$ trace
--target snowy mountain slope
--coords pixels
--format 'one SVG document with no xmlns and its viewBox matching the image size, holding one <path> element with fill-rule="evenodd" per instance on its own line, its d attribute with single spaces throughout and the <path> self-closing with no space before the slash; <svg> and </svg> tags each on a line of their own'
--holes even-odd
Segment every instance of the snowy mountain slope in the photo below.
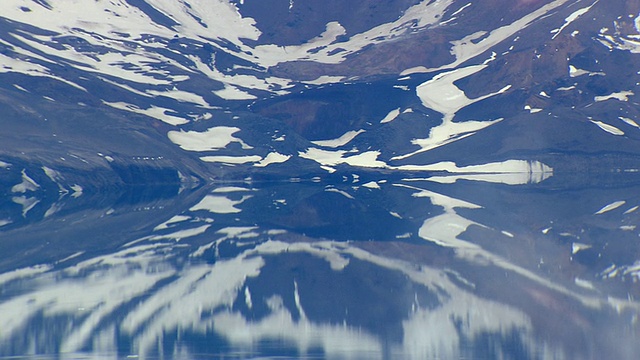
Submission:
<svg viewBox="0 0 640 360">
<path fill-rule="evenodd" d="M 332 7 L 317 1 L 228 2 L 224 1 L 8 1 L 2 3 L 0 70 L 5 104 L 16 111 L 3 113 L 4 157 L 15 156 L 18 149 L 50 165 L 65 154 L 50 157 L 42 148 L 54 148 L 54 130 L 25 130 L 16 119 L 35 115 L 79 135 L 66 141 L 99 161 L 101 155 L 122 152 L 121 136 L 100 133 L 87 121 L 64 122 L 66 112 L 87 118 L 104 117 L 104 124 L 120 129 L 132 127 L 151 151 L 139 151 L 144 145 L 132 146 L 123 158 L 165 157 L 169 166 L 205 179 L 238 172 L 306 173 L 320 166 L 331 172 L 343 166 L 392 170 L 451 171 L 451 167 L 436 164 L 451 161 L 459 167 L 494 163 L 511 164 L 545 159 L 545 168 L 561 171 L 566 161 L 555 161 L 549 153 L 561 152 L 580 157 L 582 153 L 622 152 L 633 158 L 638 150 L 637 64 L 640 4 L 627 1 L 495 1 L 484 3 L 452 1 L 400 1 L 382 5 L 361 1 L 350 3 L 348 13 L 338 1 Z M 525 167 L 502 167 L 501 172 L 522 172 Z M 26 143 L 11 143 L 18 133 L 29 139 Z M 22 103 L 47 103 L 34 111 Z M 179 159 L 191 159 L 187 170 Z M 42 143 L 38 151 L 29 142 Z M 98 140 L 84 142 L 78 137 Z"/>
</svg>

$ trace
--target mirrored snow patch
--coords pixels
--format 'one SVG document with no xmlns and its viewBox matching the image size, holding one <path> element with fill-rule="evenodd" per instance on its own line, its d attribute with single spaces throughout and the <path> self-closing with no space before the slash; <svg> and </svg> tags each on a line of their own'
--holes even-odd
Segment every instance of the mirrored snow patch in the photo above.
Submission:
<svg viewBox="0 0 640 360">
<path fill-rule="evenodd" d="M 239 213 L 243 211 L 235 206 L 242 204 L 246 200 L 252 197 L 251 195 L 247 195 L 241 196 L 239 200 L 234 200 L 224 196 L 212 195 L 206 195 L 200 202 L 189 209 L 191 211 L 205 210 L 213 213 L 222 214 Z"/>
</svg>

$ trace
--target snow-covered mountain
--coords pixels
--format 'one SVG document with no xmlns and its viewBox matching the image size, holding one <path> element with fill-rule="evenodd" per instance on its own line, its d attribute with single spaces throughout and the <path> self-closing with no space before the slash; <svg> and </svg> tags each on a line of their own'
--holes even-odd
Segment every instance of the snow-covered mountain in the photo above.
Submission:
<svg viewBox="0 0 640 360">
<path fill-rule="evenodd" d="M 393 0 L 1 0 L 0 9 L 0 275 L 0 357 L 45 354 L 195 358 L 201 355 L 408 358 L 633 358 L 638 353 L 640 257 L 639 233 L 640 137 L 640 0 Z"/>
<path fill-rule="evenodd" d="M 3 2 L 1 19 L 2 157 L 6 163 L 37 160 L 47 167 L 83 168 L 89 171 L 132 165 L 155 168 L 170 168 L 205 179 L 225 177 L 229 173 L 280 173 L 303 174 L 322 167 L 327 173 L 343 167 L 391 171 L 502 172 L 533 172 L 533 181 L 565 169 L 577 170 L 556 154 L 582 158 L 604 153 L 631 159 L 638 153 L 637 61 L 640 50 L 638 4 L 634 1 L 493 1 L 486 3 L 453 1 L 396 1 L 384 4 L 367 1 L 342 2 L 308 1 L 7 1 Z M 617 168 L 618 158 L 596 164 L 596 171 Z"/>
</svg>

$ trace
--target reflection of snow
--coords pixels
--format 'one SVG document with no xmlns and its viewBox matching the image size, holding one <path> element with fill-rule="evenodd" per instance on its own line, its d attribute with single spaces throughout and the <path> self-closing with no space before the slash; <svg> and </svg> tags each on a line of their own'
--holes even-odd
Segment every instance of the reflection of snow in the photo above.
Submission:
<svg viewBox="0 0 640 360">
<path fill-rule="evenodd" d="M 32 267 L 18 269 L 8 272 L 0 274 L 0 285 L 16 279 L 24 278 L 43 273 L 52 269 L 52 267 L 47 265 L 40 265 Z"/>
<path fill-rule="evenodd" d="M 616 266 L 615 264 L 606 269 L 600 274 L 603 278 L 607 279 L 611 279 L 617 277 L 630 277 L 634 283 L 640 282 L 640 260 L 637 260 L 631 265 Z"/>
<path fill-rule="evenodd" d="M 36 191 L 36 190 L 41 187 L 30 177 L 26 174 L 26 170 L 22 170 L 22 182 L 19 184 L 14 185 L 11 189 L 11 192 L 16 193 L 25 193 L 28 191 Z"/>
<path fill-rule="evenodd" d="M 427 197 L 435 205 L 443 207 L 445 213 L 426 219 L 419 231 L 419 236 L 426 240 L 442 246 L 455 248 L 457 256 L 470 262 L 484 265 L 491 264 L 522 276 L 557 292 L 573 297 L 587 306 L 595 308 L 601 306 L 600 300 L 577 294 L 566 288 L 542 277 L 531 271 L 509 261 L 484 249 L 476 244 L 460 238 L 471 226 L 485 226 L 468 219 L 457 213 L 456 208 L 467 208 L 472 209 L 481 207 L 476 205 L 427 190 L 405 185 L 396 185 L 405 188 L 416 190 L 415 197 Z"/>
<path fill-rule="evenodd" d="M 199 203 L 190 208 L 191 211 L 206 210 L 213 213 L 223 214 L 234 213 L 238 213 L 242 211 L 234 206 L 241 204 L 246 200 L 252 197 L 251 195 L 247 195 L 243 196 L 238 200 L 233 200 L 223 196 L 212 195 L 208 195 L 199 202 Z"/>
<path fill-rule="evenodd" d="M 78 350 L 92 334 L 101 319 L 110 314 L 119 306 L 142 294 L 163 278 L 171 274 L 168 272 L 132 272 L 126 271 L 126 267 L 110 267 L 102 270 L 93 269 L 90 277 L 86 278 L 64 280 L 56 282 L 52 274 L 44 274 L 35 280 L 34 286 L 38 288 L 36 292 L 17 296 L 0 304 L 0 320 L 3 330 L 0 334 L 0 341 L 8 341 L 11 335 L 18 335 L 18 331 L 37 313 L 42 312 L 45 317 L 68 315 L 74 317 L 78 317 L 78 321 L 72 321 L 62 341 L 62 351 L 71 351 Z M 130 262 L 135 263 L 136 258 L 130 258 Z"/>
<path fill-rule="evenodd" d="M 274 247 L 280 247 L 282 251 L 309 252 L 319 245 L 334 253 L 352 257 L 375 264 L 381 268 L 390 271 L 400 271 L 416 283 L 441 290 L 441 305 L 435 308 L 423 308 L 418 305 L 403 323 L 403 343 L 392 345 L 391 352 L 410 358 L 423 358 L 434 355 L 440 358 L 457 358 L 462 336 L 472 338 L 484 332 L 496 332 L 505 334 L 513 330 L 528 330 L 531 326 L 526 315 L 507 306 L 480 298 L 454 284 L 444 271 L 427 267 L 417 268 L 411 264 L 378 256 L 358 248 L 335 243 L 311 244 L 289 244 L 274 242 L 264 245 L 272 251 Z M 292 320 L 291 313 L 282 307 L 281 302 L 271 302 L 271 314 L 265 318 L 258 321 L 249 321 L 238 313 L 224 312 L 214 318 L 215 329 L 235 345 L 250 346 L 263 339 L 281 339 L 294 343 L 303 355 L 310 347 L 321 347 L 326 353 L 337 356 L 345 354 L 357 354 L 375 358 L 381 355 L 383 345 L 374 337 L 361 330 L 357 330 L 342 324 L 336 325 L 314 323 L 303 317 L 297 321 Z"/>
<path fill-rule="evenodd" d="M 459 167 L 453 162 L 443 162 L 434 164 L 422 165 L 404 165 L 396 167 L 395 169 L 411 171 L 432 171 L 436 172 L 443 171 L 461 175 L 454 175 L 432 176 L 427 180 L 443 183 L 452 183 L 460 179 L 475 181 L 480 181 L 502 183 L 512 185 L 521 185 L 531 183 L 538 183 L 550 177 L 553 173 L 553 169 L 542 163 L 535 161 L 513 160 L 507 160 L 507 161 Z"/>
<path fill-rule="evenodd" d="M 425 220 L 418 233 L 420 237 L 433 242 L 441 246 L 457 248 L 465 248 L 480 249 L 477 245 L 461 239 L 457 237 L 467 230 L 470 225 L 481 225 L 457 214 L 454 208 L 467 208 L 471 209 L 480 208 L 480 206 L 460 200 L 451 198 L 443 195 L 426 190 L 414 188 L 419 191 L 412 196 L 417 197 L 427 197 L 431 200 L 432 204 L 442 206 L 445 211 L 444 213 Z"/>
<path fill-rule="evenodd" d="M 196 266 L 187 269 L 182 272 L 177 280 L 164 287 L 142 302 L 123 320 L 121 329 L 126 333 L 134 335 L 135 342 L 139 350 L 143 354 L 153 346 L 166 330 L 173 329 L 189 329 L 202 334 L 213 325 L 213 321 L 202 317 L 203 311 L 210 311 L 222 306 L 230 307 L 238 296 L 244 282 L 249 277 L 257 276 L 265 262 L 260 258 L 256 257 L 248 259 L 244 255 L 229 260 L 217 262 L 211 266 L 207 265 Z"/>
<path fill-rule="evenodd" d="M 215 330 L 220 333 L 235 346 L 248 347 L 253 347 L 265 339 L 277 339 L 293 343 L 301 354 L 305 354 L 312 348 L 322 348 L 324 353 L 328 358 L 339 357 L 349 354 L 367 355 L 367 358 L 378 359 L 382 351 L 381 345 L 376 337 L 361 330 L 350 327 L 346 327 L 341 324 L 315 324 L 306 319 L 294 320 L 292 314 L 279 302 L 273 302 L 270 314 L 264 318 L 257 321 L 250 321 L 238 313 L 226 311 L 216 315 L 213 320 Z"/>
<path fill-rule="evenodd" d="M 289 243 L 269 241 L 232 259 L 220 260 L 212 265 L 188 266 L 177 273 L 169 264 L 162 264 L 164 246 L 159 247 L 155 259 L 121 254 L 111 255 L 120 259 L 97 263 L 87 262 L 76 266 L 76 271 L 87 276 L 71 277 L 56 283 L 48 282 L 53 274 L 42 274 L 34 291 L 0 304 L 0 318 L 5 336 L 16 333 L 36 312 L 44 310 L 47 316 L 70 316 L 69 329 L 62 334 L 62 350 L 70 352 L 81 350 L 96 337 L 106 335 L 100 326 L 112 321 L 114 311 L 174 275 L 179 275 L 170 282 L 153 291 L 132 307 L 117 326 L 121 335 L 132 336 L 135 352 L 141 357 L 153 350 L 164 333 L 178 330 L 203 334 L 212 329 L 236 347 L 250 347 L 265 339 L 283 340 L 293 344 L 301 354 L 319 346 L 327 354 L 369 354 L 375 357 L 381 356 L 384 344 L 374 335 L 348 324 L 334 324 L 311 321 L 304 314 L 305 303 L 295 283 L 293 297 L 299 318 L 295 319 L 277 295 L 269 299 L 253 298 L 244 284 L 248 278 L 259 276 L 268 257 L 284 253 L 310 254 L 329 261 L 334 272 L 346 267 L 351 257 L 376 265 L 383 271 L 401 271 L 413 282 L 439 290 L 441 305 L 435 308 L 423 308 L 418 304 L 404 323 L 404 341 L 393 345 L 393 351 L 419 358 L 426 352 L 441 354 L 445 357 L 456 354 L 460 346 L 460 336 L 472 337 L 486 331 L 506 333 L 512 330 L 528 330 L 531 326 L 526 315 L 504 305 L 479 298 L 451 281 L 446 271 L 416 266 L 398 260 L 388 259 L 349 245 L 331 242 L 309 243 Z M 232 309 L 232 303 L 244 297 L 244 303 L 265 301 L 269 308 L 268 315 L 255 321 Z M 66 297 L 70 293 L 77 294 L 73 300 Z"/>
<path fill-rule="evenodd" d="M 358 242 L 312 241 L 293 241 L 289 232 L 250 226 L 227 226 L 209 232 L 218 221 L 193 228 L 191 224 L 202 220 L 195 216 L 177 215 L 155 227 L 153 234 L 127 244 L 118 252 L 88 259 L 68 268 L 34 267 L 0 275 L 2 286 L 20 284 L 20 295 L 0 299 L 0 344 L 5 344 L 29 327 L 39 326 L 44 321 L 64 321 L 60 331 L 54 329 L 48 334 L 68 352 L 91 349 L 97 352 L 116 352 L 120 339 L 126 338 L 132 352 L 141 357 L 153 353 L 173 333 L 211 336 L 212 332 L 236 349 L 253 349 L 265 341 L 284 342 L 302 355 L 319 349 L 330 357 L 356 354 L 376 358 L 390 354 L 405 358 L 459 358 L 463 343 L 490 334 L 521 337 L 528 353 L 536 351 L 535 329 L 528 315 L 513 306 L 488 299 L 475 293 L 475 286 L 454 270 L 401 260 L 376 253 L 376 246 L 359 247 Z M 347 321 L 334 323 L 311 315 L 309 301 L 326 294 L 309 291 L 302 278 L 294 279 L 288 290 L 266 296 L 259 286 L 249 285 L 250 280 L 261 281 L 260 276 L 274 276 L 270 261 L 290 260 L 292 256 L 312 257 L 327 262 L 326 271 L 333 275 L 347 274 L 351 265 L 362 262 L 375 267 L 377 273 L 401 273 L 408 283 L 421 285 L 436 297 L 432 304 L 420 304 L 417 297 L 403 318 L 397 319 L 402 327 L 399 338 L 393 342 Z M 408 189 L 414 198 L 428 199 L 432 204 L 443 208 L 443 213 L 424 220 L 418 231 L 420 237 L 453 250 L 460 261 L 483 267 L 495 267 L 520 276 L 556 293 L 573 298 L 589 306 L 605 306 L 606 301 L 622 309 L 636 303 L 602 299 L 578 294 L 541 277 L 462 238 L 470 226 L 484 226 L 463 216 L 459 209 L 475 210 L 482 206 L 424 189 L 402 185 L 397 189 Z M 228 198 L 256 190 L 227 186 L 212 192 L 190 210 L 232 210 L 249 195 Z M 222 241 L 241 244 L 235 256 L 215 257 L 212 264 L 209 249 L 217 250 Z M 163 241 L 192 235 L 211 236 L 211 242 L 193 251 L 186 242 Z M 634 276 L 638 270 L 631 266 L 619 271 Z M 237 309 L 238 304 L 246 304 L 246 309 Z M 589 287 L 578 279 L 575 284 Z M 327 309 L 338 313 L 343 309 Z"/>
<path fill-rule="evenodd" d="M 521 185 L 541 182 L 552 176 L 553 169 L 542 163 L 535 161 L 531 162 L 522 160 L 508 160 L 504 162 L 458 167 L 454 162 L 447 162 L 425 165 L 405 165 L 396 167 L 395 169 L 411 171 L 427 171 L 452 173 L 456 175 L 434 175 L 424 179 L 432 182 L 445 183 L 454 183 L 459 180 L 477 181 L 484 182 L 498 183 L 510 185 Z M 423 179 L 407 179 L 407 181 L 421 180 Z"/>
<path fill-rule="evenodd" d="M 509 184 L 516 185 L 541 182 L 552 176 L 553 172 L 552 168 L 538 161 L 512 160 L 460 167 L 453 162 L 445 162 L 423 165 L 409 165 L 391 166 L 378 159 L 379 151 L 368 151 L 354 155 L 346 156 L 349 152 L 342 150 L 326 150 L 314 148 L 310 148 L 305 152 L 299 152 L 300 157 L 315 161 L 324 166 L 333 166 L 341 164 L 370 168 L 383 168 L 392 170 L 407 171 L 446 172 L 458 175 L 445 175 L 433 176 L 429 179 L 434 182 L 451 183 L 461 179 Z"/>
<path fill-rule="evenodd" d="M 433 176 L 427 179 L 430 181 L 442 183 L 454 183 L 459 180 L 478 181 L 483 182 L 498 183 L 510 185 L 521 185 L 529 183 L 539 183 L 551 176 L 551 172 L 528 173 L 497 173 L 475 174 L 450 175 L 442 176 Z"/>
<path fill-rule="evenodd" d="M 18 196 L 12 197 L 13 202 L 22 206 L 22 217 L 26 217 L 27 213 L 32 209 L 41 201 L 34 197 Z"/>
<path fill-rule="evenodd" d="M 74 192 L 71 195 L 72 197 L 77 198 L 83 195 L 83 189 L 80 185 L 76 184 L 75 184 L 71 186 L 71 190 Z"/>
</svg>

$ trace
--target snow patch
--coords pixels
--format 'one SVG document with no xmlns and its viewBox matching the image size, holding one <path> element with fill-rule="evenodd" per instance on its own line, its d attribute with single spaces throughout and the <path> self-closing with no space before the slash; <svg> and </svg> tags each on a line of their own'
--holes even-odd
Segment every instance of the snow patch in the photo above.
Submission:
<svg viewBox="0 0 640 360">
<path fill-rule="evenodd" d="M 583 75 L 594 76 L 598 75 L 601 76 L 605 76 L 606 74 L 602 72 L 593 72 L 581 69 L 579 69 L 572 65 L 569 65 L 569 76 L 573 78 L 574 77 L 578 77 Z"/>
<path fill-rule="evenodd" d="M 628 214 L 632 213 L 636 211 L 640 208 L 640 206 L 635 206 L 629 209 L 624 212 L 625 215 Z"/>
<path fill-rule="evenodd" d="M 255 162 L 262 160 L 262 157 L 255 155 L 248 155 L 246 156 L 204 156 L 200 157 L 201 160 L 207 162 L 216 162 L 230 164 L 244 164 L 248 163 Z"/>
<path fill-rule="evenodd" d="M 167 114 L 167 112 L 171 112 L 171 109 L 159 107 L 152 105 L 147 109 L 142 109 L 135 105 L 122 102 L 109 102 L 103 101 L 104 104 L 112 107 L 118 109 L 140 114 L 148 116 L 174 126 L 181 125 L 188 123 L 189 121 L 183 118 Z"/>
<path fill-rule="evenodd" d="M 177 241 L 202 234 L 212 225 L 207 224 L 195 228 L 187 229 L 178 231 L 168 234 L 152 236 L 149 240 L 154 241 L 170 239 Z"/>
<path fill-rule="evenodd" d="M 383 168 L 387 166 L 384 162 L 377 159 L 381 152 L 377 151 L 369 151 L 354 155 L 344 157 L 349 152 L 342 150 L 338 150 L 332 151 L 315 148 L 310 148 L 303 152 L 299 152 L 299 157 L 315 161 L 322 165 L 329 166 L 334 166 L 340 164 L 345 164 L 353 166 L 371 168 Z"/>
<path fill-rule="evenodd" d="M 228 84 L 224 84 L 224 88 L 220 90 L 215 90 L 211 92 L 218 96 L 226 100 L 252 100 L 257 97 L 245 91 L 241 90 L 236 86 Z"/>
<path fill-rule="evenodd" d="M 597 0 L 589 6 L 584 8 L 579 9 L 575 11 L 566 18 L 564 24 L 559 28 L 551 30 L 551 33 L 553 33 L 552 39 L 555 39 L 564 29 L 581 16 L 587 13 L 599 0 Z"/>
<path fill-rule="evenodd" d="M 529 111 L 532 114 L 537 113 L 543 111 L 543 109 L 539 108 L 533 108 L 529 105 L 525 105 L 524 108 L 524 109 Z"/>
<path fill-rule="evenodd" d="M 595 215 L 599 215 L 616 209 L 620 207 L 626 203 L 626 201 L 622 201 L 616 201 L 601 208 L 601 209 L 594 213 Z"/>
<path fill-rule="evenodd" d="M 183 149 L 189 151 L 196 151 L 200 152 L 205 151 L 209 151 L 222 149 L 234 142 L 239 143 L 242 147 L 242 149 L 252 149 L 252 147 L 248 145 L 238 138 L 232 135 L 240 131 L 241 128 L 224 126 L 210 128 L 203 132 L 191 131 L 169 131 L 168 136 L 171 141 L 179 146 Z"/>
<path fill-rule="evenodd" d="M 393 121 L 400 113 L 400 108 L 396 108 L 398 109 L 391 110 L 380 122 L 381 123 L 387 123 Z"/>
<path fill-rule="evenodd" d="M 367 188 L 374 189 L 380 189 L 380 187 L 378 183 L 374 181 L 372 181 L 364 184 L 362 184 L 362 186 Z"/>
<path fill-rule="evenodd" d="M 487 94 L 474 99 L 469 99 L 462 90 L 457 87 L 454 82 L 483 70 L 489 65 L 484 64 L 460 68 L 455 70 L 439 74 L 418 86 L 416 91 L 424 106 L 439 112 L 443 114 L 443 123 L 431 129 L 427 139 L 413 139 L 412 143 L 422 148 L 408 154 L 393 157 L 392 160 L 401 160 L 472 135 L 478 131 L 494 124 L 502 120 L 453 122 L 456 112 L 471 104 L 502 93 L 508 90 L 512 86 L 508 85 L 496 92 Z"/>
<path fill-rule="evenodd" d="M 633 96 L 635 94 L 631 91 L 622 91 L 618 92 L 615 92 L 608 95 L 601 96 L 597 96 L 593 99 L 597 102 L 604 101 L 611 99 L 613 99 L 621 101 L 628 101 L 629 96 Z"/>
<path fill-rule="evenodd" d="M 170 227 L 171 225 L 191 219 L 191 217 L 189 216 L 181 215 L 178 215 L 174 216 L 168 220 L 158 225 L 154 228 L 154 232 L 155 231 L 166 229 Z"/>
<path fill-rule="evenodd" d="M 262 159 L 257 163 L 253 166 L 258 167 L 265 167 L 271 164 L 281 163 L 285 162 L 291 158 L 291 155 L 287 155 L 281 154 L 277 152 L 273 152 L 268 154 Z"/>
<path fill-rule="evenodd" d="M 619 119 L 623 121 L 629 125 L 634 126 L 632 127 L 640 128 L 640 125 L 635 121 L 629 118 L 623 117 L 618 117 Z"/>
<path fill-rule="evenodd" d="M 457 80 L 462 79 L 479 72 L 489 66 L 484 64 L 459 68 L 454 70 L 442 73 L 437 75 L 433 78 L 419 85 L 416 90 L 418 96 L 421 100 L 424 106 L 439 112 L 443 114 L 445 121 L 452 120 L 457 111 L 471 104 L 504 92 L 510 88 L 510 84 L 497 92 L 492 93 L 473 99 L 468 98 L 463 91 L 454 84 Z"/>
<path fill-rule="evenodd" d="M 575 254 L 581 251 L 586 250 L 592 248 L 592 245 L 574 242 L 573 244 L 572 242 L 572 254 Z"/>
<path fill-rule="evenodd" d="M 608 133 L 618 136 L 620 136 L 624 135 L 624 132 L 618 128 L 614 126 L 600 121 L 595 120 L 591 120 L 589 121 L 595 124 L 601 129 Z"/>
<path fill-rule="evenodd" d="M 355 198 L 346 192 L 335 188 L 328 188 L 324 190 L 327 192 L 334 192 L 340 194 L 349 199 L 354 200 Z"/>
<path fill-rule="evenodd" d="M 354 139 L 358 135 L 366 131 L 361 129 L 359 130 L 355 130 L 349 131 L 344 134 L 336 139 L 311 141 L 313 144 L 324 147 L 337 148 L 345 145 Z"/>
</svg>

